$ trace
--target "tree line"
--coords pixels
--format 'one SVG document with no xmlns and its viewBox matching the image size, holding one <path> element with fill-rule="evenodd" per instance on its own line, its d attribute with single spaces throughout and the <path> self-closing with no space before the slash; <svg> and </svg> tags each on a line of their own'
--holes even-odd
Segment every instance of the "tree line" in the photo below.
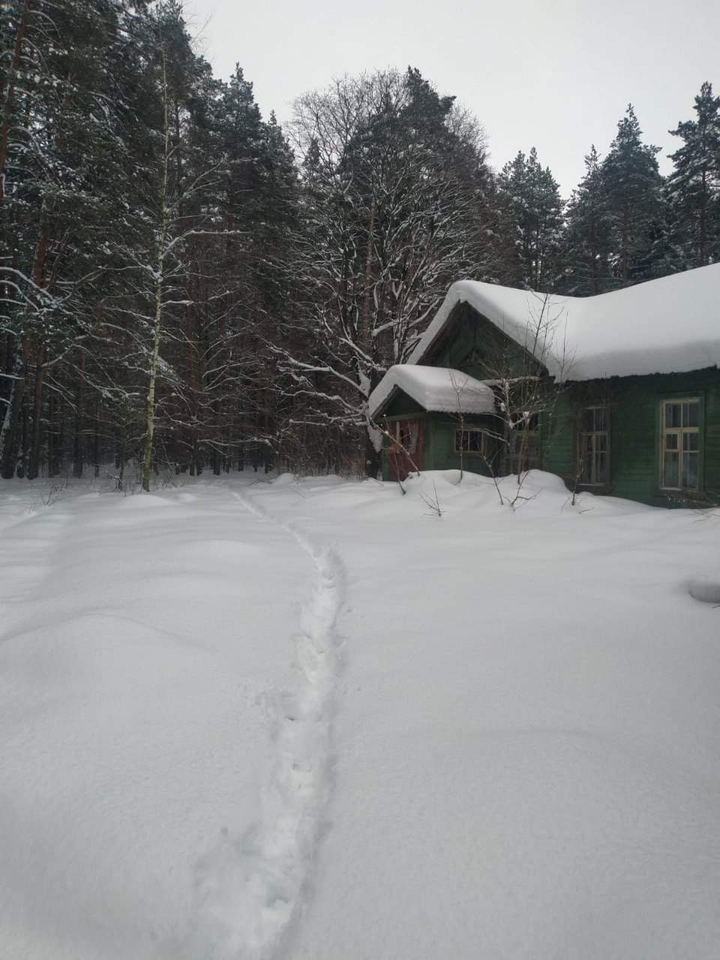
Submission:
<svg viewBox="0 0 720 960">
<path fill-rule="evenodd" d="M 486 134 L 478 121 L 413 68 L 336 79 L 328 88 L 299 96 L 287 128 L 261 116 L 251 85 L 239 67 L 227 81 L 218 79 L 193 46 L 178 0 L 7 0 L 0 13 L 0 473 L 3 478 L 111 473 L 119 486 L 140 482 L 148 490 L 158 476 L 281 465 L 296 470 L 378 471 L 378 432 L 368 419 L 367 398 L 389 365 L 405 360 L 453 280 L 468 278 L 584 297 L 715 261 L 720 257 L 720 100 L 704 82 L 689 118 L 671 131 L 678 141 L 669 177 L 659 174 L 658 148 L 646 143 L 630 106 L 605 157 L 590 148 L 584 177 L 566 204 L 552 174 L 531 148 L 496 172 L 490 167 Z"/>
</svg>

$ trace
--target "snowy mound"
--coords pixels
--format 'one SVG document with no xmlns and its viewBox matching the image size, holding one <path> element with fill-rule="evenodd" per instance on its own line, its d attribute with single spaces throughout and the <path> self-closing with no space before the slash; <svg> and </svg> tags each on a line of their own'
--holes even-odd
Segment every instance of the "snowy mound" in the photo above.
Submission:
<svg viewBox="0 0 720 960">
<path fill-rule="evenodd" d="M 688 591 L 692 597 L 698 601 L 720 606 L 720 582 L 703 579 L 691 580 L 688 585 Z"/>
<path fill-rule="evenodd" d="M 72 483 L 50 507 L 31 486 L 10 483 L 0 495 L 0 760 L 3 778 L 0 836 L 0 958 L 31 960 L 477 960 L 711 960 L 720 941 L 720 650 L 716 604 L 720 514 L 659 510 L 614 498 L 569 494 L 560 478 L 541 471 L 497 480 L 453 470 L 412 475 L 404 484 L 283 476 L 274 481 L 196 480 L 153 497 L 83 496 L 88 487 Z"/>
</svg>

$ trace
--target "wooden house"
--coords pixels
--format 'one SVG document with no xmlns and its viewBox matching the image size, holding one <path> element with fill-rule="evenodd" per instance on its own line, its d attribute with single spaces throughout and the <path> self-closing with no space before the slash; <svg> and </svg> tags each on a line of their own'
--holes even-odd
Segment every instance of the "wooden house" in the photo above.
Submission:
<svg viewBox="0 0 720 960">
<path fill-rule="evenodd" d="M 550 296 L 471 281 L 456 282 L 406 364 L 393 366 L 370 396 L 370 416 L 384 427 L 383 476 L 388 479 L 406 475 L 410 470 L 462 468 L 484 474 L 502 475 L 536 467 L 561 475 L 569 486 L 657 505 L 720 503 L 720 268 L 719 263 L 606 294 L 585 298 Z"/>
</svg>

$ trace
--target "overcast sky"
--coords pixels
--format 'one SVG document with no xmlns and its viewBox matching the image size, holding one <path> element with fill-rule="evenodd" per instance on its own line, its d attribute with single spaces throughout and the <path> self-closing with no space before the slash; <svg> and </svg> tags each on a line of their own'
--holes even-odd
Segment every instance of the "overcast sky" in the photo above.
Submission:
<svg viewBox="0 0 720 960">
<path fill-rule="evenodd" d="M 584 156 L 592 143 L 604 154 L 629 101 L 633 103 L 646 139 L 672 153 L 677 143 L 666 131 L 691 115 L 693 98 L 706 78 L 720 91 L 720 0 L 469 0 L 353 0 L 254 0 L 186 0 L 187 21 L 218 76 L 226 77 L 238 61 L 254 85 L 256 98 L 265 117 L 274 109 L 281 123 L 290 116 L 292 99 L 304 91 L 326 85 L 333 76 L 377 68 L 417 66 L 441 93 L 453 94 L 479 117 L 488 132 L 492 165 L 499 167 L 519 150 L 537 146 L 541 163 L 549 165 L 567 196 L 584 172 Z"/>
</svg>

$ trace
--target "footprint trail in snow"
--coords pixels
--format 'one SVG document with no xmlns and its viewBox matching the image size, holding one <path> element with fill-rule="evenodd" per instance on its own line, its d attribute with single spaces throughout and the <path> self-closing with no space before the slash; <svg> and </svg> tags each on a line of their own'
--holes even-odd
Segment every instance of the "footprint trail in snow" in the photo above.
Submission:
<svg viewBox="0 0 720 960">
<path fill-rule="evenodd" d="M 334 698 L 340 662 L 336 623 L 342 606 L 344 573 L 342 562 L 333 549 L 317 545 L 291 524 L 276 520 L 245 495 L 232 493 L 252 515 L 285 528 L 312 561 L 316 570 L 312 590 L 303 605 L 300 628 L 294 639 L 295 651 L 294 664 L 298 679 L 296 689 L 276 697 L 273 705 L 274 757 L 268 782 L 263 788 L 261 822 L 237 841 L 226 835 L 198 867 L 199 912 L 193 939 L 193 952 L 211 960 L 269 960 L 286 941 L 297 918 L 309 883 L 321 829 L 323 813 L 329 794 Z"/>
</svg>

